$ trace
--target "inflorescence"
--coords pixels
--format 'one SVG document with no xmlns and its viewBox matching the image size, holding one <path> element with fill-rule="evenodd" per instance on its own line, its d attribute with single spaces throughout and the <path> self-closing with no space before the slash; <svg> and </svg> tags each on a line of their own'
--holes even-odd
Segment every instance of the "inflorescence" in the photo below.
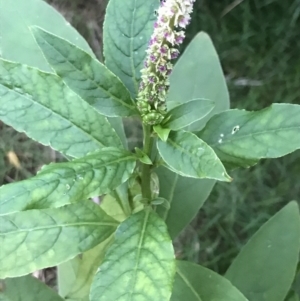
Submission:
<svg viewBox="0 0 300 301">
<path fill-rule="evenodd" d="M 172 60 L 176 59 L 179 55 L 179 50 L 176 48 L 183 42 L 185 35 L 184 28 L 190 23 L 194 0 L 163 0 L 157 12 L 157 20 L 154 24 L 154 31 L 151 37 L 147 51 L 147 56 L 144 64 L 144 68 L 141 70 L 142 78 L 137 99 L 137 106 L 143 118 L 144 123 L 154 125 L 160 123 L 164 117 L 166 110 L 166 96 L 169 86 L 169 77 L 173 68 Z"/>
</svg>

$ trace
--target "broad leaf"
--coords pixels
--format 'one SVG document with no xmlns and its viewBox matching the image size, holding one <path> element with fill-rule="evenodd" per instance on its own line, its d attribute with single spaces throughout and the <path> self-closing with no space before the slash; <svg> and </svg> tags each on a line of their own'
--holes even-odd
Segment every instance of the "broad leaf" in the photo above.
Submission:
<svg viewBox="0 0 300 301">
<path fill-rule="evenodd" d="M 109 123 L 106 118 L 102 116 L 65 85 L 59 77 L 53 74 L 45 73 L 33 68 L 0 59 L 0 119 L 7 124 L 12 126 L 18 131 L 25 132 L 30 137 L 45 145 L 49 145 L 54 149 L 71 156 L 76 157 L 84 156 L 89 152 L 107 146 L 121 146 L 121 142 L 115 131 Z"/>
<path fill-rule="evenodd" d="M 165 300 L 169 300 L 171 294 L 174 275 L 175 275 L 175 263 L 174 252 L 171 240 L 167 232 L 166 224 L 153 212 L 146 210 L 133 215 L 120 224 L 115 234 L 115 241 L 107 252 L 103 263 L 100 267 L 93 282 L 90 297 L 90 301 L 109 301 L 114 300 L 125 301 L 134 301 L 145 300 L 150 301 Z"/>
<path fill-rule="evenodd" d="M 189 132 L 181 131 L 177 132 L 171 132 L 166 143 L 158 139 L 157 146 L 159 153 L 164 161 L 172 171 L 174 171 L 180 175 L 195 178 L 208 178 L 223 181 L 230 181 L 230 177 L 228 176 L 224 167 L 212 149 L 204 142 L 195 135 Z"/>
<path fill-rule="evenodd" d="M 204 33 L 199 33 L 192 41 L 180 57 L 173 70 L 170 79 L 170 89 L 168 95 L 168 107 L 171 108 L 190 99 L 204 98 L 209 99 L 215 102 L 215 108 L 204 118 L 188 127 L 192 129 L 200 130 L 213 115 L 229 108 L 229 97 L 225 79 L 217 54 L 209 37 Z M 161 166 L 157 172 L 160 179 L 160 195 L 168 199 L 171 204 L 170 211 L 165 212 L 165 209 L 160 206 L 158 210 L 161 215 L 167 217 L 166 221 L 170 233 L 173 238 L 193 219 L 209 195 L 214 185 L 214 180 L 188 178 L 180 176 Z"/>
<path fill-rule="evenodd" d="M 214 102 L 206 99 L 195 99 L 188 102 L 182 104 L 172 109 L 166 114 L 165 118 L 166 122 L 163 122 L 163 126 L 172 130 L 178 130 L 183 128 L 203 118 L 211 112 L 215 106 Z"/>
<path fill-rule="evenodd" d="M 99 206 L 90 201 L 86 201 L 79 203 L 52 209 L 32 210 L 14 213 L 8 215 L 0 216 L 0 243 L 1 247 L 0 258 L 1 263 L 0 278 L 13 277 L 21 276 L 43 268 L 54 266 L 73 258 L 77 255 L 94 247 L 109 237 L 115 230 L 117 226 L 117 222 L 106 214 Z"/>
<path fill-rule="evenodd" d="M 68 162 L 52 164 L 46 166 L 34 177 L 20 182 L 8 184 L 0 187 L 0 215 L 17 211 L 21 211 L 31 209 L 40 209 L 52 207 L 59 207 L 68 204 L 77 202 L 87 198 L 101 195 L 107 193 L 116 188 L 128 179 L 134 170 L 136 158 L 130 153 L 124 150 L 120 150 L 115 148 L 104 148 L 85 157 Z"/>
<path fill-rule="evenodd" d="M 58 286 L 60 295 L 64 297 L 65 300 L 72 301 L 89 301 L 89 294 L 91 285 L 97 269 L 103 260 L 106 251 L 112 240 L 112 236 L 94 248 L 77 256 L 73 259 L 58 266 L 57 270 L 58 272 Z"/>
<path fill-rule="evenodd" d="M 283 156 L 300 148 L 300 105 L 286 104 L 273 104 L 272 106 L 260 111 L 252 112 L 241 110 L 230 110 L 219 114 L 215 116 L 208 122 L 206 127 L 199 133 L 199 137 L 208 143 L 215 150 L 217 154 L 224 163 L 231 168 L 238 167 L 248 167 L 257 163 L 259 159 L 266 158 L 275 158 Z"/>
<path fill-rule="evenodd" d="M 35 67 L 45 71 L 52 71 L 30 32 L 30 25 L 37 25 L 50 31 L 66 39 L 86 51 L 92 55 L 92 51 L 85 40 L 81 36 L 56 10 L 45 2 L 40 0 L 0 0 L 0 17 L 1 39 L 0 56 L 5 59 L 15 61 Z"/>
<path fill-rule="evenodd" d="M 229 96 L 226 84 L 226 81 L 222 71 L 218 56 L 210 38 L 206 33 L 202 32 L 195 37 L 185 50 L 183 54 L 178 61 L 175 66 L 170 77 L 170 88 L 168 94 L 168 101 L 174 103 L 184 103 L 188 100 L 192 99 L 203 98 L 211 100 L 215 102 L 215 108 L 211 111 L 209 115 L 190 126 L 189 130 L 193 131 L 200 130 L 213 115 L 229 108 Z"/>
<path fill-rule="evenodd" d="M 36 40 L 43 52 L 46 58 L 55 71 L 66 83 L 69 87 L 95 108 L 102 114 L 109 117 L 115 117 L 119 116 L 124 117 L 137 114 L 134 103 L 129 92 L 118 78 L 102 64 L 87 53 L 79 48 L 63 39 L 56 36 L 35 26 L 32 30 Z"/>
<path fill-rule="evenodd" d="M 10 279 L 6 279 L 2 282 L 3 290 L 0 289 L 0 300 L 7 301 L 63 301 L 63 299 L 53 290 L 37 279 L 29 275 L 21 277 Z M 0 284 L 1 287 L 1 281 Z"/>
<path fill-rule="evenodd" d="M 298 260 L 300 245 L 300 222 L 298 206 L 296 202 L 292 202 L 287 205 L 259 229 L 259 231 L 255 234 L 241 251 L 227 271 L 226 276 L 250 301 L 283 301 L 292 284 L 295 274 Z"/>
<path fill-rule="evenodd" d="M 143 63 L 145 59 L 147 46 L 153 31 L 153 25 L 156 18 L 155 14 L 155 10 L 159 5 L 159 0 L 147 0 L 147 5 L 144 0 L 110 0 L 107 7 L 104 25 L 104 53 L 106 66 L 119 77 L 130 91 L 133 98 L 135 98 L 139 85 L 140 76 L 140 71 L 143 67 Z"/>
<path fill-rule="evenodd" d="M 215 183 L 215 180 L 203 179 L 195 179 L 183 177 L 173 172 L 162 166 L 155 170 L 162 184 L 161 183 L 159 196 L 166 198 L 170 204 L 170 209 L 165 208 L 162 206 L 157 207 L 157 212 L 166 222 L 170 236 L 174 238 L 183 230 L 185 226 L 189 224 L 196 215 L 210 194 Z"/>
<path fill-rule="evenodd" d="M 201 266 L 189 262 L 177 261 L 177 269 L 171 301 L 180 301 L 184 300 L 193 301 L 247 301 L 243 294 L 236 289 L 227 279 L 208 269 Z"/>
</svg>

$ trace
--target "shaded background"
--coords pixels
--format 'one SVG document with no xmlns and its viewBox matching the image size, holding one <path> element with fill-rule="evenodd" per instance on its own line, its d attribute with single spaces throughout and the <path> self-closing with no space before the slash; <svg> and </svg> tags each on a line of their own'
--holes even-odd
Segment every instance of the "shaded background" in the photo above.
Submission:
<svg viewBox="0 0 300 301">
<path fill-rule="evenodd" d="M 198 0 L 195 5 L 193 20 L 188 29 L 185 45 L 201 30 L 206 31 L 211 37 L 219 54 L 227 80 L 233 108 L 258 109 L 264 108 L 274 102 L 300 103 L 300 0 Z M 289 201 L 300 200 L 300 151 L 276 160 L 262 161 L 256 166 L 247 170 L 238 170 L 231 173 L 234 179 L 233 184 L 218 183 L 197 217 L 176 241 L 176 250 L 178 258 L 194 261 L 221 273 L 225 272 L 230 263 L 241 247 L 262 224 Z M 33 176 L 41 166 L 60 159 L 57 153 L 28 139 L 0 122 L 0 185 L 24 179 Z M 61 12 L 88 41 L 100 60 L 102 60 L 102 27 L 106 3 L 106 0 L 48 0 L 48 2 Z M 137 138 L 134 130 L 131 134 L 132 142 Z"/>
</svg>

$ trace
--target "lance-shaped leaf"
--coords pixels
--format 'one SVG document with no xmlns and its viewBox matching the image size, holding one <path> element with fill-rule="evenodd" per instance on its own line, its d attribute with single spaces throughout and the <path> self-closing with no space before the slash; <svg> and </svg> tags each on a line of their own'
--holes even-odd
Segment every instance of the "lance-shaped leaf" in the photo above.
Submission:
<svg viewBox="0 0 300 301">
<path fill-rule="evenodd" d="M 18 277 L 19 278 L 5 279 L 2 283 L 2 290 L 0 287 L 0 300 L 3 301 L 34 301 L 32 300 L 41 301 L 64 301 L 55 291 L 37 279 L 29 275 L 28 276 Z M 1 281 L 0 286 L 1 288 Z"/>
<path fill-rule="evenodd" d="M 183 177 L 174 172 L 173 172 L 162 166 L 155 170 L 159 177 L 160 183 L 159 196 L 160 196 L 168 200 L 170 204 L 170 208 L 166 208 L 162 206 L 158 206 L 156 211 L 165 221 L 168 227 L 168 230 L 171 237 L 173 239 L 189 224 L 196 215 L 210 194 L 215 183 L 215 180 L 205 179 L 196 179 Z"/>
<path fill-rule="evenodd" d="M 167 100 L 168 108 L 174 107 L 174 104 L 186 103 L 187 100 L 201 98 L 212 99 L 215 103 L 215 107 L 207 116 L 188 127 L 192 129 L 200 130 L 213 115 L 229 108 L 229 95 L 226 85 L 226 81 L 222 71 L 218 56 L 210 38 L 203 32 L 197 35 L 191 42 L 180 57 L 175 66 L 170 77 L 170 87 Z M 160 196 L 169 200 L 171 207 L 169 211 L 160 206 L 157 209 L 160 215 L 166 218 L 169 232 L 172 238 L 175 238 L 182 229 L 190 223 L 206 200 L 210 193 L 214 185 L 215 181 L 206 179 L 193 179 L 180 176 L 164 167 L 160 167 L 157 171 L 160 182 Z"/>
<path fill-rule="evenodd" d="M 176 132 L 171 132 L 166 143 L 158 139 L 157 145 L 159 153 L 164 161 L 172 171 L 174 171 L 180 175 L 195 178 L 208 178 L 223 181 L 229 181 L 230 177 L 227 175 L 226 171 L 221 162 L 212 149 L 207 144 L 192 133 L 183 131 Z"/>
<path fill-rule="evenodd" d="M 177 261 L 177 269 L 171 301 L 183 301 L 181 300 L 197 301 L 248 301 L 241 292 L 230 283 L 227 279 L 208 269 L 201 266 L 189 262 Z"/>
<path fill-rule="evenodd" d="M 115 240 L 107 252 L 105 258 L 96 275 L 91 290 L 90 301 L 108 301 L 115 300 L 124 301 L 134 301 L 145 300 L 150 301 L 165 300 L 169 300 L 171 295 L 173 280 L 175 273 L 175 263 L 174 252 L 171 240 L 167 232 L 167 228 L 163 221 L 153 212 L 144 210 L 131 216 L 120 224 L 115 234 Z"/>
<path fill-rule="evenodd" d="M 188 46 L 174 67 L 174 68 L 170 77 L 170 88 L 168 92 L 168 103 L 173 106 L 173 103 L 184 103 L 191 99 L 203 98 L 211 100 L 215 102 L 215 107 L 206 117 L 196 122 L 189 126 L 189 130 L 193 131 L 200 130 L 213 115 L 229 108 L 229 94 L 227 89 L 226 82 L 217 53 L 209 36 L 206 33 L 202 32 L 196 36 Z"/>
<path fill-rule="evenodd" d="M 275 158 L 283 156 L 300 148 L 300 105 L 286 104 L 272 104 L 274 105 L 260 111 L 251 112 L 243 110 L 230 110 L 216 115 L 208 122 L 206 127 L 197 135 L 210 145 L 214 149 L 221 160 L 230 168 L 241 167 L 248 167 L 257 163 L 259 159 L 266 158 Z"/>
<path fill-rule="evenodd" d="M 109 117 L 126 116 L 137 114 L 134 103 L 129 92 L 121 81 L 105 66 L 81 49 L 61 38 L 43 30 L 37 27 L 33 27 L 32 30 L 36 40 L 47 60 L 56 72 L 65 82 L 69 87 L 95 108 L 102 114 Z"/>
<path fill-rule="evenodd" d="M 27 66 L 3 60 L 0 60 L 0 120 L 12 126 L 18 131 L 24 132 L 30 137 L 45 145 L 49 145 L 56 150 L 68 155 L 75 157 L 83 156 L 92 151 L 107 146 L 121 146 L 121 142 L 115 131 L 105 117 L 100 114 L 65 85 L 59 77 L 53 74 L 41 72 L 37 69 L 31 68 Z"/>
<path fill-rule="evenodd" d="M 35 177 L 19 182 L 5 185 L 0 188 L 0 215 L 23 210 L 34 209 L 40 209 L 52 207 L 58 207 L 92 197 L 102 195 L 114 189 L 127 180 L 134 170 L 136 158 L 130 153 L 124 150 L 120 150 L 115 148 L 104 148 L 85 157 L 68 162 L 51 164 L 43 168 Z"/>
<path fill-rule="evenodd" d="M 79 203 L 66 206 L 60 208 L 36 210 L 32 210 L 14 213 L 8 215 L 0 216 L 0 242 L 1 246 L 0 259 L 1 263 L 0 278 L 13 277 L 21 276 L 42 268 L 54 266 L 73 258 L 77 255 L 94 247 L 109 237 L 115 230 L 117 226 L 117 222 L 106 214 L 99 206 L 90 201 L 85 201 Z"/>
<path fill-rule="evenodd" d="M 300 246 L 300 219 L 298 206 L 296 202 L 292 202 L 287 205 L 259 229 L 259 230 L 249 241 L 241 251 L 226 273 L 226 277 L 247 297 L 249 301 L 283 301 L 293 282 L 297 266 Z"/>
<path fill-rule="evenodd" d="M 214 102 L 206 99 L 195 99 L 188 102 L 182 104 L 172 109 L 166 114 L 165 118 L 166 122 L 163 122 L 163 126 L 172 130 L 178 130 L 183 128 L 203 118 L 212 111 L 215 105 Z"/>
<path fill-rule="evenodd" d="M 30 25 L 37 25 L 59 35 L 64 38 L 93 55 L 92 51 L 88 44 L 78 32 L 51 6 L 44 1 L 36 0 L 0 0 L 0 17 L 1 39 L 0 53 L 2 58 L 9 60 L 18 62 L 39 68 L 38 69 L 51 72 L 51 69 L 35 41 L 30 31 Z"/>
<path fill-rule="evenodd" d="M 129 90 L 133 98 L 135 98 L 139 85 L 140 76 L 140 71 L 143 67 L 143 63 L 145 59 L 147 46 L 153 31 L 153 25 L 156 18 L 155 14 L 155 10 L 159 5 L 159 0 L 147 0 L 147 5 L 144 0 L 110 0 L 107 7 L 106 12 L 104 26 L 104 50 L 105 62 L 108 68 L 119 77 Z"/>
<path fill-rule="evenodd" d="M 77 256 L 71 260 L 67 262 L 63 263 L 57 267 L 58 279 L 58 285 L 59 293 L 65 300 L 72 301 L 89 301 L 89 294 L 91 285 L 97 269 L 104 258 L 105 253 L 108 247 L 112 241 L 112 236 L 94 248 Z"/>
</svg>

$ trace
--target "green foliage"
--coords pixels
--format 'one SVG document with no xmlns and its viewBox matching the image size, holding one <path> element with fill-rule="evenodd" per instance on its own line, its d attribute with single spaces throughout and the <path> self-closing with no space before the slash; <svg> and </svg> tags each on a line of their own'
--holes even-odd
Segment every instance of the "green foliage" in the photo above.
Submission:
<svg viewBox="0 0 300 301">
<path fill-rule="evenodd" d="M 257 163 L 259 159 L 266 158 L 275 158 L 283 156 L 292 152 L 300 148 L 300 106 L 289 104 L 273 104 L 272 106 L 263 110 L 255 112 L 250 112 L 243 110 L 230 110 L 219 114 L 215 116 L 209 121 L 207 126 L 197 135 L 214 149 L 223 163 L 230 168 L 241 167 L 248 167 Z"/>
<path fill-rule="evenodd" d="M 33 37 L 30 31 L 30 26 L 35 25 L 39 26 L 54 33 L 64 38 L 93 55 L 92 51 L 87 43 L 69 23 L 53 8 L 43 1 L 39 0 L 0 0 L 0 5 L 1 9 L 0 14 L 1 42 L 1 57 L 8 60 L 14 61 L 31 66 L 39 68 L 41 70 L 50 72 L 51 70 Z"/>
<path fill-rule="evenodd" d="M 135 105 L 146 48 L 153 29 L 154 11 L 160 1 L 111 0 L 107 9 L 104 28 L 104 49 L 107 67 L 97 61 L 76 32 L 62 38 L 40 24 L 31 24 L 35 19 L 29 13 L 23 18 L 24 24 L 9 21 L 6 15 L 12 8 L 11 0 L 4 4 L 4 24 L 16 27 L 18 35 L 22 29 L 26 37 L 30 26 L 38 44 L 32 46 L 32 37 L 19 40 L 23 52 L 29 42 L 28 56 L 20 57 L 20 63 L 9 62 L 8 50 L 0 61 L 0 117 L 4 122 L 40 142 L 76 160 L 45 166 L 36 176 L 24 181 L 3 186 L 0 190 L 0 221 L 1 265 L 0 278 L 23 276 L 39 269 L 58 265 L 58 291 L 65 300 L 80 301 L 123 301 L 157 300 L 238 301 L 283 301 L 286 296 L 291 300 L 296 298 L 296 284 L 288 295 L 296 270 L 300 245 L 300 220 L 298 207 L 294 201 L 278 213 L 250 240 L 230 267 L 226 275 L 231 282 L 207 269 L 187 262 L 176 263 L 172 240 L 191 220 L 210 194 L 216 180 L 227 182 L 231 181 L 221 161 L 229 168 L 251 166 L 260 159 L 283 156 L 299 148 L 299 105 L 280 104 L 257 112 L 229 110 L 229 98 L 225 79 L 215 50 L 209 37 L 204 32 L 197 35 L 177 63 L 171 75 L 167 107 L 150 98 L 142 101 L 143 107 Z M 135 147 L 135 153 L 120 149 L 126 146 L 121 117 L 129 117 L 137 114 L 143 128 L 143 148 Z M 181 13 L 172 6 L 173 20 L 161 15 L 159 21 L 164 27 L 166 21 L 170 31 L 176 27 L 176 18 L 182 18 Z M 47 24 L 56 19 L 53 13 L 37 0 L 31 0 L 34 9 L 40 8 Z M 143 109 L 147 110 L 149 121 L 158 115 L 162 121 L 154 127 L 143 119 Z M 158 45 L 154 51 L 172 51 L 167 46 L 168 31 L 161 38 L 165 48 Z M 16 298 L 4 287 L 1 298 Z M 42 52 L 56 73 L 46 73 L 48 66 L 42 56 Z M 153 95 L 163 87 L 156 83 L 151 86 Z M 19 299 L 20 290 L 25 284 L 18 285 L 15 296 Z M 9 36 L 5 35 L 5 45 L 12 47 Z M 37 55 L 36 65 L 31 59 Z M 61 298 L 54 294 L 51 299 Z M 31 61 L 37 69 L 29 66 Z M 33 278 L 24 277 L 25 282 Z"/>
<path fill-rule="evenodd" d="M 297 203 L 292 202 L 287 205 L 266 223 L 260 229 L 250 240 L 242 250 L 227 271 L 226 276 L 248 299 L 250 301 L 283 301 L 292 284 L 295 274 L 298 261 L 300 246 L 300 226 L 299 209 Z"/>
<path fill-rule="evenodd" d="M 200 99 L 205 98 L 214 101 L 215 105 L 214 109 L 204 118 L 193 124 L 192 127 L 197 125 L 197 129 L 201 129 L 209 119 L 213 115 L 229 108 L 229 98 L 226 83 L 216 51 L 209 37 L 204 33 L 199 33 L 191 42 L 185 50 L 176 64 L 170 78 L 170 89 L 168 95 L 168 103 L 169 107 L 173 107 L 190 99 Z M 160 215 L 165 217 L 171 237 L 174 238 L 191 222 L 210 194 L 215 183 L 215 180 L 185 178 L 161 166 L 157 171 L 160 179 L 160 195 L 168 199 L 171 204 L 170 210 L 159 206 L 158 211 Z M 210 77 L 208 77 L 208 69 L 210 73 Z M 177 216 L 181 216 L 180 220 Z"/>
<path fill-rule="evenodd" d="M 72 258 L 79 254 L 92 248 L 106 239 L 114 232 L 117 226 L 117 222 L 106 214 L 100 207 L 88 201 L 57 208 L 51 209 L 32 210 L 5 215 L 0 217 L 0 242 L 2 246 L 0 256 L 1 263 L 0 278 L 15 277 L 25 275 L 39 269 L 59 264 Z"/>
<path fill-rule="evenodd" d="M 163 120 L 163 126 L 175 131 L 186 127 L 203 118 L 210 113 L 213 109 L 215 105 L 212 101 L 205 99 L 195 99 L 175 107 L 168 112 L 165 117 L 165 123 Z"/>
<path fill-rule="evenodd" d="M 166 226 L 162 220 L 154 213 L 148 210 L 144 210 L 131 216 L 120 224 L 115 234 L 115 240 L 107 252 L 92 285 L 90 299 L 91 301 L 110 300 L 130 300 L 134 301 L 143 300 L 169 300 L 171 295 L 173 279 L 175 274 L 175 257 L 171 239 L 168 234 Z"/>
<path fill-rule="evenodd" d="M 55 291 L 51 289 L 43 283 L 30 275 L 11 279 L 6 279 L 1 283 L 0 281 L 0 288 L 2 285 L 2 289 L 0 289 L 0 300 L 3 301 L 34 301 L 32 300 L 41 301 L 64 301 Z"/>
<path fill-rule="evenodd" d="M 136 96 L 138 90 L 140 77 L 140 71 L 143 67 L 143 63 L 145 59 L 147 46 L 153 31 L 153 25 L 156 18 L 154 12 L 159 4 L 159 0 L 148 0 L 146 6 L 144 0 L 125 1 L 123 0 L 110 0 L 106 10 L 103 34 L 105 63 L 109 69 L 119 77 L 131 93 L 132 97 Z"/>
<path fill-rule="evenodd" d="M 180 103 L 184 103 L 188 100 L 195 99 L 207 99 L 213 101 L 215 105 L 214 109 L 204 118 L 194 123 L 187 129 L 194 131 L 200 130 L 211 117 L 215 114 L 223 111 L 229 108 L 229 96 L 225 79 L 218 56 L 210 38 L 206 33 L 202 32 L 195 36 L 195 37 L 187 47 L 175 66 L 170 78 L 170 89 L 168 93 L 168 98 L 169 106 L 172 107 Z"/>
<path fill-rule="evenodd" d="M 248 300 L 225 278 L 202 266 L 182 261 L 177 261 L 177 269 L 171 301 L 180 301 L 184 300 L 195 301 L 246 301 Z"/>
<path fill-rule="evenodd" d="M 6 123 L 14 127 L 16 130 L 24 132 L 30 137 L 45 145 L 51 145 L 52 148 L 70 156 L 77 157 L 83 156 L 90 152 L 106 146 L 121 146 L 121 142 L 114 130 L 106 118 L 100 115 L 84 101 L 64 84 L 62 80 L 57 76 L 49 73 L 45 73 L 33 68 L 3 60 L 0 60 L 0 119 Z"/>
<path fill-rule="evenodd" d="M 160 183 L 160 195 L 168 200 L 170 204 L 170 208 L 165 208 L 160 205 L 157 209 L 158 214 L 166 221 L 170 235 L 173 239 L 191 222 L 210 194 L 216 181 L 205 179 L 196 179 L 183 177 L 162 166 L 155 170 L 159 177 Z"/>
<path fill-rule="evenodd" d="M 58 266 L 57 270 L 58 272 L 58 283 L 59 293 L 65 300 L 72 301 L 89 301 L 89 294 L 91 285 L 97 269 L 102 262 L 104 257 L 105 252 L 112 241 L 112 236 L 98 245 L 94 248 L 77 256 L 73 259 Z"/>
<path fill-rule="evenodd" d="M 189 132 L 181 131 L 177 132 L 171 132 L 167 141 L 168 142 L 158 141 L 157 146 L 159 153 L 170 169 L 180 175 L 195 178 L 208 178 L 223 181 L 228 181 L 231 179 L 227 174 L 225 169 L 220 161 L 211 148 L 204 142 L 195 135 Z"/>
<path fill-rule="evenodd" d="M 109 117 L 126 116 L 137 114 L 137 111 L 128 91 L 120 80 L 102 64 L 87 53 L 79 48 L 63 39 L 49 33 L 35 26 L 32 30 L 36 40 L 49 63 L 55 71 L 65 82 L 70 88 L 102 114 Z"/>
<path fill-rule="evenodd" d="M 70 162 L 53 164 L 46 166 L 34 177 L 24 181 L 5 185 L 0 188 L 0 215 L 4 215 L 8 213 L 33 209 L 41 209 L 54 207 L 58 207 L 107 193 L 116 188 L 130 177 L 135 167 L 135 163 L 136 159 L 134 155 L 124 150 L 120 150 L 115 148 L 105 148 L 82 158 L 74 160 Z"/>
</svg>

